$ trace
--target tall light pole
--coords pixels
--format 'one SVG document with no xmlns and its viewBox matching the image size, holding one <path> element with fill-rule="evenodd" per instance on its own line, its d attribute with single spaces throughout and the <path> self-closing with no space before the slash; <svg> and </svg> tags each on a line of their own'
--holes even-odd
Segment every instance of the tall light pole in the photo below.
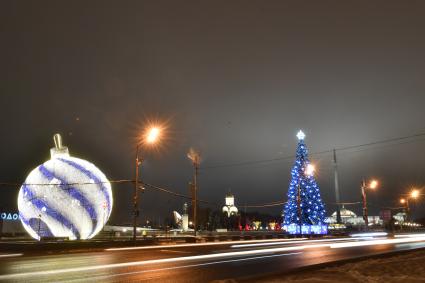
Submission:
<svg viewBox="0 0 425 283">
<path fill-rule="evenodd" d="M 367 185 L 365 181 L 363 178 L 361 185 L 361 190 L 363 206 L 363 217 L 365 222 L 366 228 L 367 231 L 368 227 L 368 215 L 367 202 L 366 189 L 376 189 L 378 186 L 378 182 L 375 180 L 370 181 Z"/>
<path fill-rule="evenodd" d="M 140 179 L 139 172 L 139 168 L 142 162 L 141 158 L 139 156 L 140 151 L 140 147 L 144 145 L 153 145 L 157 142 L 160 137 L 161 133 L 161 128 L 155 126 L 151 126 L 145 130 L 145 132 L 143 135 L 142 140 L 137 143 L 136 147 L 135 170 L 135 183 L 133 195 L 133 240 L 136 244 L 137 232 L 137 221 L 139 214 L 138 203 L 139 177 Z"/>
<path fill-rule="evenodd" d="M 340 224 L 341 224 L 340 202 L 340 197 L 339 186 L 338 177 L 337 162 L 336 155 L 336 151 L 334 148 L 333 152 L 333 156 L 334 172 L 334 178 L 335 194 L 335 198 L 337 206 L 336 209 L 337 223 Z"/>
<path fill-rule="evenodd" d="M 198 223 L 197 218 L 197 197 L 198 185 L 197 178 L 199 169 L 200 159 L 200 154 L 196 151 L 194 149 L 190 149 L 187 155 L 187 156 L 192 162 L 194 168 L 193 181 L 192 185 L 193 191 L 193 203 L 194 201 L 193 210 L 193 217 L 194 231 L 194 235 L 196 238 L 197 231 L 197 227 Z"/>
</svg>

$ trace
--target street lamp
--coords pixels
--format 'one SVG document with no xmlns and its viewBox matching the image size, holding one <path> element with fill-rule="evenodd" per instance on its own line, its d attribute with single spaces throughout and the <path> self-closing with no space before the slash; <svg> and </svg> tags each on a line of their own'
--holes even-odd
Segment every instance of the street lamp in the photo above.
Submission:
<svg viewBox="0 0 425 283">
<path fill-rule="evenodd" d="M 411 191 L 410 196 L 411 198 L 416 199 L 419 197 L 419 190 L 418 190 L 415 189 Z"/>
<path fill-rule="evenodd" d="M 302 220 L 301 201 L 301 176 L 298 180 L 297 197 L 297 204 L 298 212 L 299 224 L 300 234 L 302 234 Z M 308 164 L 304 170 L 303 172 L 304 176 L 310 177 L 314 175 L 315 170 L 315 166 L 311 164 Z"/>
<path fill-rule="evenodd" d="M 197 178 L 199 169 L 200 161 L 200 155 L 198 152 L 191 148 L 188 153 L 187 156 L 192 162 L 194 168 L 193 183 L 192 182 L 193 197 L 192 201 L 193 213 L 194 234 L 195 238 L 196 237 L 198 221 L 197 223 L 197 193 L 198 187 Z"/>
<path fill-rule="evenodd" d="M 410 210 L 409 199 L 413 199 L 415 200 L 419 197 L 420 193 L 419 190 L 415 189 L 413 189 L 405 198 L 401 198 L 400 201 L 400 203 L 404 205 L 406 216 L 406 221 L 409 221 L 410 219 Z"/>
<path fill-rule="evenodd" d="M 368 227 L 368 215 L 367 204 L 366 189 L 371 189 L 373 190 L 377 188 L 379 184 L 378 181 L 374 180 L 371 180 L 367 185 L 366 183 L 364 179 L 363 178 L 361 185 L 361 190 L 363 205 L 363 217 L 365 222 L 366 228 L 367 231 Z"/>
<path fill-rule="evenodd" d="M 401 197 L 400 202 L 403 206 L 406 214 L 405 221 L 408 221 L 409 217 L 410 209 L 408 197 L 406 198 L 402 198 Z"/>
<path fill-rule="evenodd" d="M 305 170 L 305 174 L 308 176 L 313 176 L 315 171 L 315 166 L 311 164 L 308 164 Z"/>
<path fill-rule="evenodd" d="M 139 168 L 142 162 L 141 158 L 139 158 L 140 146 L 152 146 L 158 143 L 161 136 L 161 128 L 158 126 L 149 126 L 144 132 L 141 140 L 137 143 L 136 147 L 135 170 L 135 182 L 133 198 L 133 241 L 136 242 L 137 230 L 137 219 L 139 215 L 138 204 L 138 200 L 139 178 Z"/>
</svg>

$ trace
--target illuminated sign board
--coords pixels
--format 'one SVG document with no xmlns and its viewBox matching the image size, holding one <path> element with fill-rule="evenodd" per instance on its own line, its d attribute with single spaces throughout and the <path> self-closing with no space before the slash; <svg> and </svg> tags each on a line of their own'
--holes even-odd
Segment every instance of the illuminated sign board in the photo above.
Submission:
<svg viewBox="0 0 425 283">
<path fill-rule="evenodd" d="M 0 219 L 2 220 L 11 221 L 15 221 L 19 219 L 19 214 L 17 213 L 3 212 L 1 213 L 0 214 Z"/>
</svg>

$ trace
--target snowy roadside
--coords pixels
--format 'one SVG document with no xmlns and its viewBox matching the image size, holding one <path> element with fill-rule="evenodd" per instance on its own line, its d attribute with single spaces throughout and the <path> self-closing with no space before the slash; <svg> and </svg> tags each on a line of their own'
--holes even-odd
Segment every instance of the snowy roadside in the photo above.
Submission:
<svg viewBox="0 0 425 283">
<path fill-rule="evenodd" d="M 315 270 L 310 270 L 297 273 L 290 275 L 278 275 L 252 281 L 259 282 L 271 283 L 284 282 L 307 283 L 320 283 L 327 282 L 350 283 L 352 282 L 377 283 L 383 282 L 388 283 L 399 282 L 408 283 L 425 282 L 425 250 L 419 250 L 392 256 L 367 259 L 361 261 L 332 266 Z"/>
</svg>

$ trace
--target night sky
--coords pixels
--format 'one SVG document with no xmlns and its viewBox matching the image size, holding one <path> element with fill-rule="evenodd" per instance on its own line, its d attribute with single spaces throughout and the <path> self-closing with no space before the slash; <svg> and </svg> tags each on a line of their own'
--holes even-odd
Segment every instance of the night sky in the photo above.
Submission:
<svg viewBox="0 0 425 283">
<path fill-rule="evenodd" d="M 147 118 L 168 121 L 167 140 L 158 151 L 145 150 L 141 174 L 144 181 L 187 195 L 193 167 L 185 155 L 190 147 L 199 149 L 203 158 L 199 182 L 199 198 L 221 203 L 229 190 L 235 194 L 237 205 L 266 203 L 286 199 L 292 159 L 213 169 L 209 166 L 290 156 L 295 154 L 297 130 L 303 129 L 307 135 L 306 142 L 312 153 L 425 132 L 425 1 L 94 1 L 4 1 L 0 3 L 0 101 L 1 156 L 0 181 L 23 182 L 32 169 L 50 158 L 53 133 L 61 133 L 72 155 L 92 161 L 112 180 L 134 178 L 135 139 Z M 338 152 L 341 199 L 348 202 L 360 201 L 359 183 L 362 177 L 377 177 L 381 183 L 379 190 L 369 193 L 371 214 L 377 214 L 382 206 L 397 206 L 397 199 L 412 186 L 425 186 L 425 138 Z M 142 219 L 170 216 L 173 210 L 180 210 L 184 200 L 148 189 L 142 196 Z M 318 169 L 317 178 L 329 213 L 334 210 L 332 154 L 311 155 Z M 111 222 L 118 223 L 130 222 L 132 186 L 114 185 L 115 204 Z M 18 187 L 0 187 L 0 207 L 16 211 Z M 412 207 L 417 217 L 425 215 L 425 198 Z M 279 214 L 282 206 L 258 211 Z M 360 214 L 359 205 L 349 207 Z"/>
</svg>

